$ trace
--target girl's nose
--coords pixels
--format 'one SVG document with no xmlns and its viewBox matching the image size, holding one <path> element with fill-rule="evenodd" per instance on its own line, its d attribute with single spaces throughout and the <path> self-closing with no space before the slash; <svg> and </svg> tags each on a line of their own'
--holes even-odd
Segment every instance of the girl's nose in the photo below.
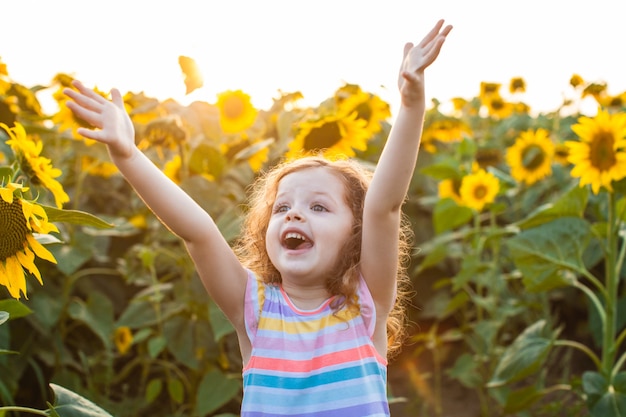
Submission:
<svg viewBox="0 0 626 417">
<path fill-rule="evenodd" d="M 287 213 L 286 218 L 287 221 L 302 221 L 303 217 L 298 209 L 292 207 Z"/>
</svg>

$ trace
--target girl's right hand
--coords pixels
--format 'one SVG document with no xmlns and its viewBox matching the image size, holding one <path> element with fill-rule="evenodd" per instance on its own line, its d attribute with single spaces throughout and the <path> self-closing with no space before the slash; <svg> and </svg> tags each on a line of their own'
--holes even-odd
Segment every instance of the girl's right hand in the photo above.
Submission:
<svg viewBox="0 0 626 417">
<path fill-rule="evenodd" d="M 93 125 L 96 129 L 79 128 L 78 133 L 86 138 L 101 142 L 107 145 L 112 157 L 125 158 L 131 158 L 135 149 L 135 136 L 134 127 L 130 118 L 125 109 L 123 99 L 118 89 L 111 89 L 111 102 L 96 92 L 84 86 L 81 82 L 75 80 L 71 83 L 78 91 L 68 88 L 64 89 L 64 94 L 73 100 L 67 102 L 68 108 L 78 117 Z"/>
</svg>

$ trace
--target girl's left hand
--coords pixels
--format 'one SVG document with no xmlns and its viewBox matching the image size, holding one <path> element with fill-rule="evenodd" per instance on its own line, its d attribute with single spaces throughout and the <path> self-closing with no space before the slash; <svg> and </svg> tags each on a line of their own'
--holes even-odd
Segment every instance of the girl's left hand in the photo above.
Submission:
<svg viewBox="0 0 626 417">
<path fill-rule="evenodd" d="M 424 82 L 424 70 L 435 61 L 447 36 L 453 27 L 450 25 L 443 27 L 444 20 L 439 20 L 433 28 L 423 39 L 419 44 L 407 43 L 404 48 L 404 55 L 399 75 L 398 84 L 401 93 L 403 104 L 410 105 L 423 96 Z"/>
</svg>

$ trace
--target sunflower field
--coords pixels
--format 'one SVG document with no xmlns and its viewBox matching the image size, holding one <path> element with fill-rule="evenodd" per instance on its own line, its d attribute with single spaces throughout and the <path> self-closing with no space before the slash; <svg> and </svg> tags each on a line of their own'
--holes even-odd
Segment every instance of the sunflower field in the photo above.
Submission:
<svg viewBox="0 0 626 417">
<path fill-rule="evenodd" d="M 415 231 L 410 273 L 416 292 L 408 315 L 413 324 L 403 352 L 390 362 L 388 392 L 393 416 L 455 416 L 449 405 L 452 390 L 462 397 L 463 416 L 626 416 L 626 273 L 624 269 L 626 221 L 626 94 L 611 95 L 605 83 L 588 82 L 573 74 L 561 106 L 550 113 L 535 113 L 524 101 L 525 79 L 513 78 L 508 83 L 482 82 L 475 97 L 458 97 L 445 104 L 435 100 L 428 106 L 419 160 L 404 209 Z M 24 86 L 13 81 L 6 64 L 0 61 L 0 416 L 237 416 L 241 399 L 241 361 L 233 328 L 206 294 L 181 242 L 159 223 L 109 161 L 105 146 L 80 138 L 76 130 L 87 123 L 72 116 L 61 90 L 71 85 L 72 76 L 59 73 L 48 85 Z M 317 106 L 302 106 L 300 92 L 280 93 L 268 109 L 256 109 L 245 91 L 223 91 L 213 103 L 198 101 L 185 105 L 128 91 L 123 98 L 135 126 L 137 146 L 211 215 L 227 240 L 236 241 L 250 185 L 258 174 L 283 159 L 313 152 L 356 158 L 374 167 L 393 123 L 390 105 L 358 85 L 344 84 Z M 53 96 L 58 109 L 50 115 L 43 110 L 39 96 L 45 93 Z M 200 85 L 191 73 L 186 73 L 188 93 Z M 583 114 L 582 103 L 591 99 L 598 112 Z"/>
</svg>

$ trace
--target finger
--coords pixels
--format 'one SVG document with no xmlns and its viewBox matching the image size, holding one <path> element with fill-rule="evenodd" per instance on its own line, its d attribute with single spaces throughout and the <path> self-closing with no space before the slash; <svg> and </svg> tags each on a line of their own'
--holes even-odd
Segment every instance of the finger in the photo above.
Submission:
<svg viewBox="0 0 626 417">
<path fill-rule="evenodd" d="M 442 26 L 443 26 L 444 20 L 440 19 L 431 30 L 422 40 L 419 45 L 424 46 L 431 42 L 439 33 Z"/>
<path fill-rule="evenodd" d="M 114 87 L 111 91 L 111 95 L 113 103 L 119 108 L 124 109 L 124 102 L 121 94 L 119 90 L 115 88 Z"/>
<path fill-rule="evenodd" d="M 78 104 L 74 102 L 67 102 L 67 106 L 76 116 L 85 121 L 96 127 L 101 128 L 100 117 L 99 113 L 93 111 Z"/>
<path fill-rule="evenodd" d="M 413 43 L 409 42 L 407 42 L 404 46 L 403 57 L 406 58 L 406 57 L 409 53 L 412 48 L 414 47 Z"/>
<path fill-rule="evenodd" d="M 93 100 L 97 103 L 103 104 L 107 102 L 107 99 L 103 97 L 92 89 L 85 86 L 81 82 L 77 80 L 73 80 L 72 85 L 78 89 L 84 96 L 88 97 Z"/>
<path fill-rule="evenodd" d="M 413 72 L 407 71 L 403 71 L 401 75 L 409 84 L 413 84 L 418 83 L 418 78 Z"/>
<path fill-rule="evenodd" d="M 424 54 L 424 65 L 421 67 L 424 68 L 433 63 L 438 56 L 441 50 L 442 45 L 445 41 L 445 37 L 441 37 L 436 39 L 428 50 Z"/>
<path fill-rule="evenodd" d="M 63 91 L 65 95 L 72 99 L 76 103 L 85 108 L 96 111 L 101 109 L 102 104 L 101 104 L 89 97 L 88 97 L 81 92 L 66 87 Z"/>
<path fill-rule="evenodd" d="M 82 136 L 88 139 L 90 139 L 98 141 L 104 141 L 104 138 L 102 134 L 102 131 L 98 130 L 93 130 L 81 127 L 77 129 L 77 133 Z"/>
</svg>

